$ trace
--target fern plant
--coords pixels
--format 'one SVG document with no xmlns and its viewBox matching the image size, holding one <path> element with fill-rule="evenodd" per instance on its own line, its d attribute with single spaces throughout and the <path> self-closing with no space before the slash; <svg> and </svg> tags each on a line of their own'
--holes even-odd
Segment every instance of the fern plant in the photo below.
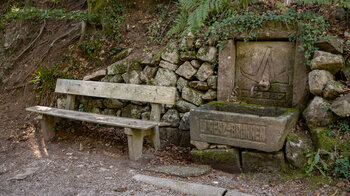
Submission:
<svg viewBox="0 0 350 196">
<path fill-rule="evenodd" d="M 180 12 L 174 23 L 173 27 L 167 32 L 168 36 L 177 35 L 186 35 L 190 32 L 197 34 L 201 33 L 202 28 L 207 21 L 208 23 L 208 19 L 212 19 L 229 12 L 232 11 L 231 2 L 233 1 L 227 0 L 179 0 L 178 5 Z M 250 1 L 246 0 L 244 1 Z"/>
</svg>

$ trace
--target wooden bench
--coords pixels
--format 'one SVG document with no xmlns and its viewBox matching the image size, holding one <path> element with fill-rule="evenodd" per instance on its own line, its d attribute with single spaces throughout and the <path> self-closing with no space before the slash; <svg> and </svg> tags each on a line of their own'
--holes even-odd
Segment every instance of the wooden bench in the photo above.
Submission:
<svg viewBox="0 0 350 196">
<path fill-rule="evenodd" d="M 37 106 L 26 108 L 27 111 L 35 112 L 42 115 L 41 122 L 41 127 L 43 131 L 44 138 L 46 141 L 50 140 L 55 136 L 55 132 L 54 128 L 56 123 L 60 118 L 64 118 L 95 123 L 103 124 L 111 126 L 124 127 L 124 130 L 128 138 L 129 158 L 132 160 L 138 160 L 142 155 L 143 140 L 145 136 L 149 136 L 153 146 L 157 151 L 160 147 L 159 130 L 159 126 L 169 126 L 169 123 L 159 122 L 161 113 L 162 104 L 169 104 L 173 105 L 175 102 L 176 87 L 170 87 L 141 85 L 118 83 L 97 82 L 76 80 L 58 79 L 56 85 L 55 92 L 67 94 L 66 104 L 65 109 L 61 109 L 42 106 Z M 75 95 L 115 99 L 119 99 L 126 100 L 151 103 L 151 110 L 150 121 L 128 118 L 105 115 L 84 112 L 74 111 L 75 105 Z"/>
</svg>

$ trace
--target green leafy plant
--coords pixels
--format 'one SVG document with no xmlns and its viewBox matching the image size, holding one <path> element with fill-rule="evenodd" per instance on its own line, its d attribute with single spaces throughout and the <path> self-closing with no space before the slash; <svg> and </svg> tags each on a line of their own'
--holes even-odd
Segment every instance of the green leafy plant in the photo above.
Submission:
<svg viewBox="0 0 350 196">
<path fill-rule="evenodd" d="M 97 38 L 94 37 L 96 36 L 88 35 L 86 39 L 81 43 L 80 47 L 83 51 L 87 55 L 90 60 L 99 60 L 99 54 L 102 46 L 102 42 Z"/>
<path fill-rule="evenodd" d="M 329 126 L 330 129 L 335 129 L 345 132 L 350 132 L 350 128 L 348 120 L 340 120 L 330 125 Z"/>
<path fill-rule="evenodd" d="M 346 158 L 341 158 L 336 160 L 335 165 L 335 175 L 337 175 L 341 177 L 341 178 L 348 179 L 350 178 L 350 165 L 348 157 L 344 157 Z"/>
<path fill-rule="evenodd" d="M 3 17 L 7 21 L 27 20 L 32 19 L 38 18 L 41 19 L 62 19 L 77 20 L 81 21 L 83 20 L 88 21 L 86 20 L 91 20 L 96 17 L 96 15 L 90 14 L 89 14 L 85 11 L 77 11 L 67 12 L 63 9 L 50 9 L 48 10 L 36 8 L 34 8 L 36 7 L 19 9 L 20 8 L 13 7 L 10 11 L 4 14 Z"/>
<path fill-rule="evenodd" d="M 162 26 L 165 21 L 169 20 L 169 16 L 168 12 L 170 7 L 166 5 L 161 4 L 157 4 L 156 8 L 156 12 L 159 13 L 160 13 L 157 20 L 153 22 L 149 25 L 147 27 L 148 41 L 151 42 L 151 41 L 160 44 L 165 43 L 163 42 L 167 41 L 164 36 L 164 34 L 166 29 L 167 28 Z"/>
<path fill-rule="evenodd" d="M 326 172 L 329 171 L 329 166 L 326 162 L 326 161 L 322 159 L 322 155 L 330 155 L 331 153 L 325 150 L 320 149 L 319 148 L 317 152 L 313 151 L 310 151 L 307 155 L 306 157 L 308 158 L 307 165 L 305 172 L 309 175 L 316 169 L 325 177 L 326 176 Z"/>
<path fill-rule="evenodd" d="M 102 24 L 104 25 L 104 29 L 107 35 L 112 35 L 115 41 L 120 41 L 121 37 L 120 30 L 123 24 L 124 19 L 124 15 L 126 11 L 126 10 L 123 5 L 121 0 L 109 0 L 108 2 L 108 6 L 105 6 L 104 11 L 104 13 L 102 19 Z"/>
<path fill-rule="evenodd" d="M 42 65 L 37 68 L 34 74 L 34 79 L 32 80 L 33 84 L 34 82 L 35 88 L 40 94 L 47 91 L 54 91 L 56 83 L 56 80 L 59 78 L 66 78 L 66 75 L 56 66 L 49 67 L 45 66 Z"/>
<path fill-rule="evenodd" d="M 300 1 L 295 1 L 299 4 L 309 4 L 326 5 L 336 5 L 337 7 L 344 8 L 350 8 L 350 1 L 346 0 L 298 0 Z"/>
</svg>

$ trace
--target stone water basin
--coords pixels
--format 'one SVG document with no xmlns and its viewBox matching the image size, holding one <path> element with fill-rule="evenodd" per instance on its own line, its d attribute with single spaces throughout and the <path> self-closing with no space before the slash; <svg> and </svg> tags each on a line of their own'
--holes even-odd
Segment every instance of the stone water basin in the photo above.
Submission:
<svg viewBox="0 0 350 196">
<path fill-rule="evenodd" d="M 211 143 L 228 145 L 236 147 L 254 149 L 269 152 L 277 151 L 281 149 L 289 132 L 294 128 L 297 122 L 299 113 L 297 109 L 291 109 L 276 107 L 267 107 L 255 105 L 236 104 L 225 102 L 212 102 L 190 111 L 190 130 L 191 140 L 206 142 Z"/>
</svg>

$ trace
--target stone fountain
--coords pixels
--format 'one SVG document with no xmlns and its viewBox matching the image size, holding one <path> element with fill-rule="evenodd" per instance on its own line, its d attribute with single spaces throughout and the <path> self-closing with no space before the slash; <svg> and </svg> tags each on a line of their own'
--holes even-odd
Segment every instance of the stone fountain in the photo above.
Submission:
<svg viewBox="0 0 350 196">
<path fill-rule="evenodd" d="M 283 41 L 257 41 L 253 42 L 233 41 L 229 41 L 224 50 L 220 51 L 219 59 L 218 82 L 218 101 L 207 104 L 191 111 L 190 116 L 190 128 L 191 140 L 216 144 L 222 144 L 240 148 L 260 150 L 260 151 L 271 152 L 279 151 L 283 147 L 287 134 L 295 127 L 299 114 L 298 110 L 303 108 L 308 97 L 307 74 L 307 69 L 303 59 L 303 54 L 298 47 L 298 43 Z"/>
</svg>

